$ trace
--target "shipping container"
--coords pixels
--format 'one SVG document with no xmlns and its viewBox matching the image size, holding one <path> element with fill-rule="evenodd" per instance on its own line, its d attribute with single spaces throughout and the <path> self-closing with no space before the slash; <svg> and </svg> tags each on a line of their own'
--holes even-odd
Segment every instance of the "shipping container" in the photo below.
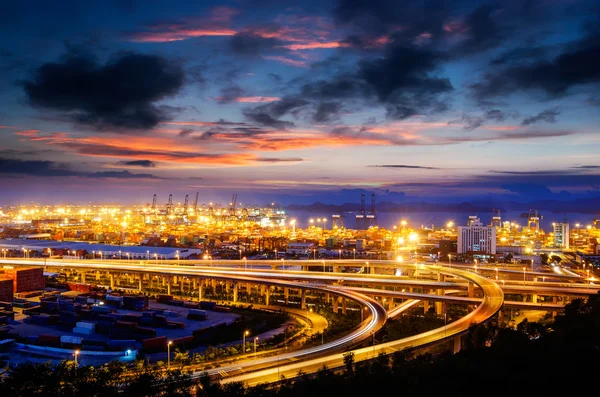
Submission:
<svg viewBox="0 0 600 397">
<path fill-rule="evenodd" d="M 211 310 L 216 306 L 216 302 L 205 301 L 201 301 L 200 304 L 200 308 L 202 309 L 206 309 Z"/>
<path fill-rule="evenodd" d="M 227 306 L 215 305 L 217 306 L 214 306 L 213 310 L 217 312 L 231 312 L 231 308 Z"/>
<path fill-rule="evenodd" d="M 183 307 L 188 308 L 199 308 L 199 302 L 188 301 L 184 301 L 183 306 Z"/>
<path fill-rule="evenodd" d="M 149 353 L 153 352 L 166 351 L 167 349 L 167 340 L 166 336 L 144 339 L 142 343 L 144 351 Z"/>
<path fill-rule="evenodd" d="M 130 340 L 111 340 L 107 341 L 108 348 L 111 350 L 118 350 L 135 349 L 136 344 L 135 340 L 128 339 Z"/>
<path fill-rule="evenodd" d="M 68 343 L 76 345 L 81 345 L 82 343 L 83 338 L 81 337 L 75 336 L 63 335 L 61 336 L 60 337 L 60 342 L 63 343 Z"/>
<path fill-rule="evenodd" d="M 73 333 L 88 335 L 90 335 L 94 333 L 95 331 L 94 329 L 77 327 L 74 327 L 72 330 Z"/>
<path fill-rule="evenodd" d="M 95 323 L 85 322 L 77 322 L 76 325 L 77 327 L 84 328 L 95 329 L 96 324 Z"/>
</svg>

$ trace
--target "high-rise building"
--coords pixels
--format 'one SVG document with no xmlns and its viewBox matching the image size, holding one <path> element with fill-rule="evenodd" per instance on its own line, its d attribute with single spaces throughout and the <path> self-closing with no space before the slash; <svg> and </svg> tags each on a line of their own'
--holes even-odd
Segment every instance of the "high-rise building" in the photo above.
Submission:
<svg viewBox="0 0 600 397">
<path fill-rule="evenodd" d="M 459 226 L 457 229 L 458 233 L 457 240 L 457 253 L 478 253 L 490 255 L 496 255 L 496 228 L 491 226 L 483 226 L 479 218 L 475 217 L 469 217 L 469 226 Z"/>
<path fill-rule="evenodd" d="M 559 248 L 569 249 L 569 223 L 553 223 L 554 241 L 554 245 Z"/>
</svg>

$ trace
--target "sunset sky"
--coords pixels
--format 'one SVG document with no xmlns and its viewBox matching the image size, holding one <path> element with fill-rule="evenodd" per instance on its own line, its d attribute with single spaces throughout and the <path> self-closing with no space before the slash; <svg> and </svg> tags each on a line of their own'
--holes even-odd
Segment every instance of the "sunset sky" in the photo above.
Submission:
<svg viewBox="0 0 600 397">
<path fill-rule="evenodd" d="M 0 5 L 0 205 L 30 202 L 98 202 L 148 203 L 155 192 L 163 202 L 171 192 L 179 202 L 198 191 L 202 201 L 227 201 L 236 192 L 240 202 L 325 203 L 359 202 L 361 192 L 375 193 L 380 201 L 459 201 L 491 197 L 509 200 L 566 199 L 600 196 L 600 7 L 596 1 L 556 0 L 504 1 L 305 0 L 299 1 L 244 0 L 230 1 L 4 1 Z"/>
</svg>

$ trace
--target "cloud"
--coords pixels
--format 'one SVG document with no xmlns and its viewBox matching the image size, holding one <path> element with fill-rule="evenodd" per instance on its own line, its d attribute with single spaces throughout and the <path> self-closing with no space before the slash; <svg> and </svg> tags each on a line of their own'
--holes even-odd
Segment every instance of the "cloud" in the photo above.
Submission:
<svg viewBox="0 0 600 397">
<path fill-rule="evenodd" d="M 155 102 L 176 94 L 185 82 L 182 67 L 159 56 L 130 53 L 123 53 L 113 56 L 105 65 L 100 65 L 93 57 L 72 53 L 66 55 L 63 60 L 57 63 L 46 63 L 37 69 L 33 78 L 24 83 L 24 90 L 31 104 L 44 109 L 61 112 L 67 117 L 78 124 L 92 127 L 99 130 L 112 129 L 149 129 L 170 118 L 169 109 L 155 105 Z"/>
<path fill-rule="evenodd" d="M 567 95 L 576 87 L 589 86 L 600 83 L 600 69 L 592 66 L 600 62 L 600 32 L 592 32 L 584 38 L 571 42 L 561 53 L 550 59 L 539 59 L 533 62 L 510 64 L 499 69 L 487 72 L 480 81 L 471 85 L 472 93 L 476 99 L 483 100 L 508 94 L 519 91 L 538 92 L 549 98 L 555 98 Z"/>
<path fill-rule="evenodd" d="M 318 123 L 323 123 L 332 121 L 338 119 L 339 114 L 343 107 L 341 103 L 335 102 L 323 102 L 318 104 L 315 114 L 313 116 L 313 120 Z"/>
<path fill-rule="evenodd" d="M 298 162 L 306 161 L 302 158 L 260 158 L 256 160 L 260 162 L 275 163 Z"/>
<path fill-rule="evenodd" d="M 267 60 L 271 60 L 280 62 L 291 66 L 300 67 L 306 67 L 307 65 L 305 61 L 297 60 L 283 56 L 264 56 L 263 58 Z"/>
<path fill-rule="evenodd" d="M 81 171 L 76 171 L 69 169 L 64 165 L 51 161 L 27 160 L 20 160 L 0 158 L 0 174 L 9 175 L 21 175 L 47 177 L 71 177 L 94 178 L 141 179 L 157 179 L 157 177 L 151 174 L 135 174 L 128 171 L 85 172 Z"/>
<path fill-rule="evenodd" d="M 134 160 L 130 161 L 121 161 L 117 164 L 124 166 L 144 167 L 148 168 L 152 168 L 156 167 L 156 162 L 149 160 Z"/>
<path fill-rule="evenodd" d="M 534 124 L 539 122 L 556 123 L 556 118 L 560 113 L 559 109 L 553 108 L 555 109 L 548 109 L 534 116 L 531 116 L 524 119 L 521 124 L 524 125 L 529 125 Z"/>
<path fill-rule="evenodd" d="M 452 120 L 448 122 L 448 125 L 461 124 L 465 130 L 473 130 L 482 126 L 488 121 L 502 122 L 510 118 L 517 118 L 517 112 L 512 112 L 504 111 L 497 109 L 486 110 L 481 116 L 474 116 L 466 114 L 463 114 L 461 120 Z"/>
<path fill-rule="evenodd" d="M 585 165 L 583 166 L 575 166 L 569 168 L 580 169 L 600 169 L 600 165 Z"/>
<path fill-rule="evenodd" d="M 420 169 L 433 170 L 437 170 L 441 168 L 434 167 L 420 166 L 408 165 L 404 165 L 388 164 L 386 165 L 370 165 L 367 167 L 386 168 L 391 168 L 412 169 Z"/>
<path fill-rule="evenodd" d="M 281 100 L 258 106 L 252 109 L 246 109 L 243 113 L 246 118 L 251 121 L 264 126 L 283 129 L 289 128 L 294 126 L 294 122 L 279 120 L 279 118 L 290 113 L 295 115 L 300 109 L 308 104 L 308 102 L 302 99 L 294 97 L 284 97 Z"/>
<path fill-rule="evenodd" d="M 424 49 L 409 45 L 391 43 L 386 47 L 383 56 L 376 58 L 368 57 L 358 62 L 357 71 L 353 73 L 341 73 L 328 80 L 321 80 L 303 85 L 301 91 L 303 95 L 316 98 L 329 99 L 355 98 L 368 102 L 373 102 L 385 106 L 388 119 L 405 119 L 413 116 L 439 113 L 448 109 L 447 98 L 443 97 L 454 89 L 449 79 L 436 76 L 446 56 L 430 49 Z"/>
<path fill-rule="evenodd" d="M 266 52 L 273 51 L 276 47 L 281 45 L 282 43 L 279 39 L 271 37 L 265 37 L 248 32 L 241 32 L 232 36 L 230 43 L 231 49 L 234 54 L 245 56 L 257 56 Z"/>
</svg>

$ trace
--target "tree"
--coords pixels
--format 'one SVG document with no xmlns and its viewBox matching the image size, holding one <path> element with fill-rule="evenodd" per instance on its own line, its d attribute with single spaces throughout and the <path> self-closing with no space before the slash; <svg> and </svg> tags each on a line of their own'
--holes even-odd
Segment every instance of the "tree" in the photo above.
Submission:
<svg viewBox="0 0 600 397">
<path fill-rule="evenodd" d="M 174 357 L 174 361 L 180 363 L 180 364 L 182 368 L 189 359 L 189 351 L 181 351 L 177 348 L 175 351 Z"/>
<path fill-rule="evenodd" d="M 348 352 L 344 353 L 343 358 L 344 364 L 346 368 L 346 373 L 348 376 L 352 376 L 354 372 L 354 361 L 355 363 L 354 352 L 349 351 L 351 352 Z"/>
</svg>

